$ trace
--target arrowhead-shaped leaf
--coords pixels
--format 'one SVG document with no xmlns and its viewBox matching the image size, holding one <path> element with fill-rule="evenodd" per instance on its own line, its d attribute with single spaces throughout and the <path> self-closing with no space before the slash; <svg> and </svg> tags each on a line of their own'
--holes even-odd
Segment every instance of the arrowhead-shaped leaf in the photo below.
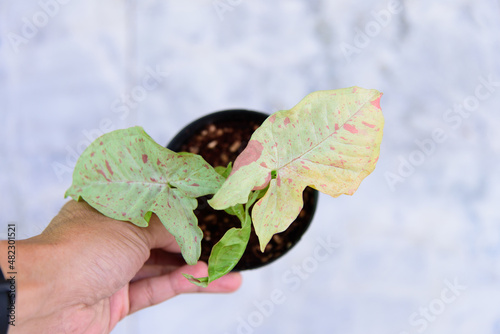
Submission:
<svg viewBox="0 0 500 334">
<path fill-rule="evenodd" d="M 227 274 L 237 265 L 247 246 L 251 231 L 251 222 L 250 217 L 248 217 L 241 228 L 230 228 L 213 248 L 210 255 L 208 265 L 208 277 L 196 278 L 191 275 L 184 274 L 185 277 L 195 284 L 203 287 L 207 287 L 209 283 Z"/>
<path fill-rule="evenodd" d="M 195 264 L 200 256 L 202 232 L 197 223 L 197 219 L 193 212 L 197 205 L 196 197 L 216 193 L 224 179 L 207 163 L 200 156 L 187 153 L 175 153 L 159 145 L 145 133 L 141 126 L 112 132 L 97 139 L 83 152 L 76 165 L 73 176 L 73 184 L 65 194 L 76 200 L 82 199 L 106 216 L 119 220 L 129 221 L 139 226 L 147 226 L 153 212 L 157 214 L 163 224 L 174 237 L 180 246 L 184 258 L 188 264 Z"/>
<path fill-rule="evenodd" d="M 306 186 L 310 186 L 322 192 L 335 197 L 344 194 L 352 195 L 358 188 L 362 180 L 374 170 L 378 158 L 383 132 L 384 119 L 379 104 L 381 93 L 377 91 L 353 87 L 344 89 L 316 92 L 308 95 L 300 103 L 290 110 L 279 111 L 269 117 L 253 135 L 248 145 L 236 160 L 231 174 L 209 203 L 216 209 L 225 209 L 239 203 L 246 203 L 251 191 L 269 186 L 268 192 L 257 202 L 252 211 L 252 220 L 263 250 L 273 235 L 285 230 L 298 215 L 303 205 L 302 193 Z"/>
</svg>

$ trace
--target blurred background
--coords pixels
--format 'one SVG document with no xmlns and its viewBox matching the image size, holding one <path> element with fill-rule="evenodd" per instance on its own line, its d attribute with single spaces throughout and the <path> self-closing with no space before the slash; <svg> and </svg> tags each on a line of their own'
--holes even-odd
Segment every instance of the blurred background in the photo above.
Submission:
<svg viewBox="0 0 500 334">
<path fill-rule="evenodd" d="M 357 86 L 383 91 L 381 105 L 386 119 L 381 154 L 376 170 L 364 181 L 355 195 L 336 198 L 321 196 L 315 220 L 301 242 L 282 259 L 265 268 L 244 273 L 242 289 L 231 295 L 183 295 L 128 317 L 114 329 L 113 334 L 146 333 L 386 333 L 390 334 L 427 333 L 500 333 L 500 63 L 500 1 L 489 0 L 419 1 L 233 0 L 194 0 L 190 1 L 128 0 L 101 1 L 91 0 L 0 0 L 0 237 L 5 238 L 8 223 L 17 223 L 19 240 L 39 234 L 62 207 L 76 159 L 93 138 L 112 130 L 140 124 L 160 144 L 166 144 L 182 126 L 207 113 L 230 108 L 247 108 L 269 113 L 292 107 L 311 91 Z"/>
</svg>

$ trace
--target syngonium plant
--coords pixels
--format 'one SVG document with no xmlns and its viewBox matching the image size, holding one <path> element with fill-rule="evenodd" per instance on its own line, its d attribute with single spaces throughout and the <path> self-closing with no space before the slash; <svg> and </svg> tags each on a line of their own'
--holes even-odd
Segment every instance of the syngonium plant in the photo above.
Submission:
<svg viewBox="0 0 500 334">
<path fill-rule="evenodd" d="M 81 154 L 74 171 L 73 184 L 65 194 L 76 200 L 83 200 L 108 217 L 146 227 L 154 212 L 179 244 L 183 258 L 190 265 L 196 264 L 201 254 L 201 242 L 203 235 L 193 211 L 197 206 L 197 197 L 213 195 L 208 203 L 214 208 L 237 216 L 241 222 L 241 228 L 230 228 L 212 250 L 208 262 L 208 276 L 200 278 L 184 275 L 194 284 L 204 286 L 230 272 L 238 262 L 245 251 L 253 224 L 262 252 L 274 234 L 284 231 L 295 220 L 303 206 L 302 194 L 307 185 L 333 197 L 343 194 L 353 195 L 362 180 L 374 170 L 379 154 L 384 122 L 379 102 L 382 94 L 376 90 L 353 87 L 343 89 L 313 92 L 291 109 L 279 111 L 269 116 L 253 134 L 247 146 L 232 164 L 212 167 L 199 155 L 184 152 L 176 153 L 158 144 L 140 127 L 114 131 L 98 138 Z"/>
</svg>

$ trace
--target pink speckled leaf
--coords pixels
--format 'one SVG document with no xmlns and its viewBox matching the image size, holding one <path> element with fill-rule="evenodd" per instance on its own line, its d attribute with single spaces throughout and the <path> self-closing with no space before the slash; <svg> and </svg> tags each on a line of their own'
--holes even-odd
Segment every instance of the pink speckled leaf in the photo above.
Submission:
<svg viewBox="0 0 500 334">
<path fill-rule="evenodd" d="M 375 90 L 369 90 L 357 87 L 343 89 L 317 92 L 308 95 L 300 103 L 290 110 L 279 111 L 269 117 L 253 135 L 248 145 L 236 160 L 231 174 L 209 203 L 216 209 L 222 209 L 246 202 L 251 191 L 269 186 L 268 192 L 257 202 L 252 211 L 252 220 L 263 251 L 273 235 L 285 230 L 298 215 L 303 205 L 302 193 L 306 186 L 310 186 L 322 192 L 335 197 L 344 194 L 352 195 L 358 188 L 362 180 L 374 170 L 378 157 L 382 138 L 384 121 L 379 102 L 382 94 Z"/>
<path fill-rule="evenodd" d="M 145 133 L 141 126 L 112 132 L 97 139 L 83 152 L 76 165 L 73 176 L 73 184 L 65 194 L 76 200 L 82 199 L 106 216 L 119 220 L 128 221 L 142 227 L 147 226 L 153 212 L 157 214 L 163 224 L 174 237 L 180 246 L 184 258 L 188 264 L 195 264 L 200 256 L 202 232 L 197 223 L 197 219 L 193 212 L 197 205 L 196 197 L 216 193 L 224 179 L 209 165 L 200 156 L 187 153 L 175 153 L 159 145 Z"/>
</svg>

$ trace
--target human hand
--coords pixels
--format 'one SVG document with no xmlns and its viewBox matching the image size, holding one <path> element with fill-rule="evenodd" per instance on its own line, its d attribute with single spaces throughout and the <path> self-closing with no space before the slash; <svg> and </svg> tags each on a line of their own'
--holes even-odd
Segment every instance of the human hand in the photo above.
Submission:
<svg viewBox="0 0 500 334">
<path fill-rule="evenodd" d="M 69 201 L 41 235 L 16 242 L 17 256 L 16 326 L 10 326 L 9 333 L 109 333 L 122 318 L 146 307 L 157 304 L 182 293 L 199 292 L 232 292 L 238 289 L 241 283 L 241 274 L 232 273 L 213 282 L 206 288 L 201 288 L 188 282 L 181 273 L 187 273 L 197 277 L 206 275 L 206 263 L 200 262 L 194 266 L 186 265 L 180 254 L 180 247 L 154 214 L 147 228 L 138 227 L 130 223 L 115 220 L 103 216 L 84 202 Z M 7 256 L 0 256 L 0 266 L 7 269 Z M 0 241 L 0 253 L 6 254 L 7 242 Z"/>
</svg>

